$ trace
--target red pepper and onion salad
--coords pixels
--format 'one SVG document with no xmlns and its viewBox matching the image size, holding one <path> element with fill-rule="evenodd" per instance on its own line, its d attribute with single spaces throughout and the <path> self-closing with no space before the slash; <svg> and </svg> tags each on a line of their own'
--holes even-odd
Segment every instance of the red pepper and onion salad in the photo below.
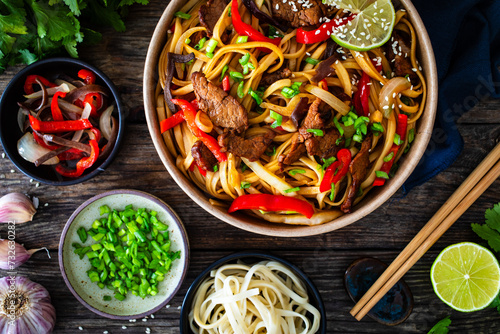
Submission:
<svg viewBox="0 0 500 334">
<path fill-rule="evenodd" d="M 39 75 L 28 75 L 24 84 L 24 101 L 18 101 L 18 125 L 23 133 L 17 144 L 18 152 L 24 159 L 33 163 L 37 166 L 44 165 L 52 166 L 57 174 L 71 179 L 80 177 L 100 160 L 106 158 L 114 147 L 118 132 L 118 122 L 113 115 L 114 106 L 108 89 L 96 82 L 96 74 L 89 70 L 84 68 L 71 75 L 64 73 L 56 73 L 51 77 L 46 77 Z"/>
<path fill-rule="evenodd" d="M 176 12 L 158 66 L 157 113 L 166 147 L 175 158 L 176 166 L 199 187 L 209 194 L 213 205 L 227 207 L 230 213 L 251 209 L 253 214 L 271 222 L 308 225 L 322 224 L 352 211 L 373 187 L 382 187 L 397 171 L 399 160 L 412 146 L 417 122 L 425 108 L 426 83 L 416 55 L 417 36 L 405 10 L 397 10 L 391 37 L 384 45 L 365 51 L 355 51 L 339 45 L 330 37 L 361 14 L 334 8 L 320 2 L 297 2 L 238 0 L 189 1 Z"/>
</svg>

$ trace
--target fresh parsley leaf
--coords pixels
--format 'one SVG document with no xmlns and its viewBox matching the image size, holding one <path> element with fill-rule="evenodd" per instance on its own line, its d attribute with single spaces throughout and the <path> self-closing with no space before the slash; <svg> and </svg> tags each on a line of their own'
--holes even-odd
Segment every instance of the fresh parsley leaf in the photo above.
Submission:
<svg viewBox="0 0 500 334">
<path fill-rule="evenodd" d="M 493 301 L 489 306 L 491 308 L 496 308 L 499 313 L 500 313 L 500 295 L 497 295 Z"/>
<path fill-rule="evenodd" d="M 493 206 L 495 207 L 486 210 L 485 213 L 485 217 L 487 225 L 491 228 L 496 230 L 500 233 L 500 202 Z"/>
<path fill-rule="evenodd" d="M 449 331 L 448 327 L 451 323 L 450 317 L 448 315 L 447 317 L 441 320 L 432 327 L 428 334 L 447 334 Z"/>
<path fill-rule="evenodd" d="M 471 224 L 472 229 L 478 236 L 487 241 L 490 247 L 497 252 L 500 252 L 500 234 L 496 231 L 490 228 L 488 225 L 484 224 L 483 225 L 472 223 L 474 224 Z"/>
</svg>

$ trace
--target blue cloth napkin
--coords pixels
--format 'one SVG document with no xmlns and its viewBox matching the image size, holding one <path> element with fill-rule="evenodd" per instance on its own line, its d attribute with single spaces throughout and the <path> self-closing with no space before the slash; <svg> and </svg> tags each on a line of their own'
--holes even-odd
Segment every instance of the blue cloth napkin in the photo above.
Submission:
<svg viewBox="0 0 500 334">
<path fill-rule="evenodd" d="M 403 194 L 407 193 L 414 187 L 427 181 L 451 165 L 463 149 L 463 141 L 457 129 L 455 122 L 459 116 L 487 97 L 500 97 L 500 0 L 414 0 L 413 2 L 419 13 L 426 27 L 432 43 L 436 59 L 438 73 L 439 91 L 438 109 L 433 134 L 428 147 L 418 166 L 403 186 Z"/>
</svg>

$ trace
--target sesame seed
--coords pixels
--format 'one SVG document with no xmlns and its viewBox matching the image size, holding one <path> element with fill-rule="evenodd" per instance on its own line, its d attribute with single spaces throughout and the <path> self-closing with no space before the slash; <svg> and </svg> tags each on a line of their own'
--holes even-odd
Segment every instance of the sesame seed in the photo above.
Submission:
<svg viewBox="0 0 500 334">
<path fill-rule="evenodd" d="M 318 35 L 320 32 L 318 29 L 315 33 L 315 35 Z"/>
<path fill-rule="evenodd" d="M 173 33 L 172 32 L 170 29 L 166 31 L 169 33 Z"/>
<path fill-rule="evenodd" d="M 108 331 L 103 331 L 103 334 L 108 334 Z"/>
<path fill-rule="evenodd" d="M 308 56 L 311 56 L 311 53 L 310 52 L 306 52 L 307 57 Z"/>
<path fill-rule="evenodd" d="M 416 68 L 412 68 L 412 71 L 417 72 L 417 69 Z"/>
<path fill-rule="evenodd" d="M 166 305 L 167 310 L 169 307 L 170 309 L 170 305 Z"/>
<path fill-rule="evenodd" d="M 83 330 L 83 327 L 81 326 L 78 327 L 79 330 Z"/>
<path fill-rule="evenodd" d="M 122 328 L 123 329 L 127 329 L 127 326 L 123 325 Z"/>
<path fill-rule="evenodd" d="M 3 151 L 1 155 L 2 157 L 3 160 L 5 158 L 5 154 Z"/>
<path fill-rule="evenodd" d="M 46 208 L 49 204 L 50 203 L 45 203 L 44 205 Z"/>
<path fill-rule="evenodd" d="M 29 182 L 31 183 L 35 180 L 32 179 L 31 178 Z"/>
<path fill-rule="evenodd" d="M 384 108 L 382 109 L 389 109 L 389 106 L 387 105 L 382 107 Z"/>
<path fill-rule="evenodd" d="M 133 323 L 136 322 L 136 319 L 129 319 L 129 322 Z"/>
<path fill-rule="evenodd" d="M 177 309 L 181 309 L 181 306 L 178 306 Z"/>
<path fill-rule="evenodd" d="M 40 183 L 36 183 L 35 186 L 35 187 L 39 187 L 40 185 Z"/>
<path fill-rule="evenodd" d="M 143 322 L 147 322 L 147 319 L 145 318 L 142 319 Z"/>
<path fill-rule="evenodd" d="M 279 10 L 279 4 L 276 4 L 275 8 L 277 9 L 275 10 Z"/>
<path fill-rule="evenodd" d="M 15 171 L 16 170 L 12 169 L 11 168 L 10 173 L 15 173 Z"/>
</svg>

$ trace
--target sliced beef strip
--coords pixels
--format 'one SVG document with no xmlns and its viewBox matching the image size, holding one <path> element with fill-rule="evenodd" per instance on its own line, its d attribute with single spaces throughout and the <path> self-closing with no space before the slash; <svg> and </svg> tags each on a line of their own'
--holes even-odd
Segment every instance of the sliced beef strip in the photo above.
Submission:
<svg viewBox="0 0 500 334">
<path fill-rule="evenodd" d="M 272 16 L 280 21 L 287 23 L 294 28 L 318 25 L 320 22 L 320 18 L 328 16 L 327 15 L 328 10 L 321 0 L 309 0 L 308 3 L 312 5 L 308 9 L 303 1 L 301 4 L 293 0 L 284 2 L 280 0 L 271 0 Z"/>
<path fill-rule="evenodd" d="M 199 107 L 207 113 L 214 124 L 221 127 L 238 132 L 238 133 L 242 132 L 248 128 L 248 116 L 246 111 L 235 98 L 227 94 L 224 90 L 208 81 L 203 73 L 199 72 L 192 73 L 191 79 L 193 84 Z"/>
<path fill-rule="evenodd" d="M 251 161 L 255 161 L 259 159 L 261 155 L 265 152 L 275 136 L 275 132 L 269 131 L 265 134 L 256 136 L 249 139 L 245 139 L 233 133 L 227 133 L 220 135 L 218 139 L 219 143 L 224 150 L 236 156 L 241 157 L 245 157 Z"/>
<path fill-rule="evenodd" d="M 413 69 L 410 58 L 411 50 L 411 46 L 409 37 L 406 33 L 395 30 L 393 31 L 392 38 L 385 44 L 386 54 L 391 64 L 391 66 L 394 70 L 395 76 L 399 77 L 403 77 L 408 75 L 413 85 L 418 82 L 418 75 L 411 69 Z"/>
<path fill-rule="evenodd" d="M 191 153 L 194 159 L 198 166 L 204 170 L 209 171 L 213 171 L 214 166 L 219 162 L 210 150 L 202 141 L 198 140 L 193 145 L 191 149 Z"/>
<path fill-rule="evenodd" d="M 209 36 L 213 36 L 213 30 L 215 26 L 226 7 L 229 1 L 225 0 L 209 0 L 206 5 L 201 6 L 199 10 L 199 16 L 200 24 L 206 28 Z"/>
<path fill-rule="evenodd" d="M 259 84 L 263 86 L 269 86 L 273 84 L 275 82 L 282 79 L 288 78 L 292 75 L 292 71 L 289 69 L 285 67 L 278 70 L 272 73 L 264 73 Z"/>
<path fill-rule="evenodd" d="M 342 147 L 343 142 L 340 142 L 338 146 L 336 141 L 340 138 L 340 134 L 336 128 L 330 128 L 325 132 L 324 136 L 314 136 L 310 138 L 305 141 L 305 146 L 307 150 L 308 154 L 318 156 L 325 159 L 335 156 Z"/>
<path fill-rule="evenodd" d="M 371 147 L 372 143 L 372 135 L 373 134 L 369 133 L 362 143 L 360 151 L 356 155 L 349 165 L 349 171 L 352 177 L 352 183 L 349 189 L 347 198 L 341 206 L 341 210 L 345 213 L 350 213 L 351 209 L 356 197 L 361 184 L 366 176 L 367 171 L 370 163 L 369 158 L 369 151 Z"/>
<path fill-rule="evenodd" d="M 299 128 L 299 132 L 305 141 L 310 138 L 314 135 L 306 130 L 310 129 L 316 129 L 323 130 L 326 125 L 326 118 L 327 114 L 320 111 L 320 105 L 323 100 L 317 98 L 311 105 L 303 122 L 302 127 Z"/>
<path fill-rule="evenodd" d="M 280 169 L 283 170 L 286 165 L 289 165 L 296 161 L 303 155 L 306 153 L 306 148 L 304 144 L 302 136 L 298 133 L 296 133 L 294 138 L 292 139 L 292 143 L 291 148 L 289 153 L 285 155 L 283 154 L 278 157 L 279 165 L 280 165 Z"/>
<path fill-rule="evenodd" d="M 334 87 L 329 87 L 330 92 L 333 94 L 343 102 L 347 102 L 351 103 L 352 101 L 351 97 L 344 92 L 343 89 L 337 86 L 332 86 Z"/>
</svg>

